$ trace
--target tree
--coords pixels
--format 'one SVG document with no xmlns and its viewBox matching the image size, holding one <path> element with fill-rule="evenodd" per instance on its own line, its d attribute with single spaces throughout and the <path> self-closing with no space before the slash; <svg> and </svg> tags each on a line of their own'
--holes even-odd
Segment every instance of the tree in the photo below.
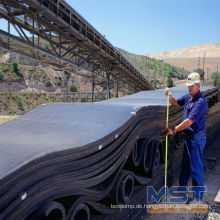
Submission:
<svg viewBox="0 0 220 220">
<path fill-rule="evenodd" d="M 201 78 L 201 80 L 205 81 L 204 80 L 204 75 L 205 73 L 203 69 L 199 68 L 195 69 L 192 71 L 195 72 L 199 73 L 199 74 Z"/>
</svg>

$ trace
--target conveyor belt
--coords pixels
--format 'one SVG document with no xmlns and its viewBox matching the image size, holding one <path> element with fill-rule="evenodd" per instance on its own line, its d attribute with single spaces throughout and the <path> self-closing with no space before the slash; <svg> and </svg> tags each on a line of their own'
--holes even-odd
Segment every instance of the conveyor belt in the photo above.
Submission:
<svg viewBox="0 0 220 220">
<path fill-rule="evenodd" d="M 165 128 L 166 110 L 166 97 L 163 93 L 164 90 L 146 91 L 120 98 L 108 100 L 97 103 L 76 104 L 68 103 L 57 103 L 42 105 L 16 119 L 6 123 L 0 126 L 0 220 L 25 219 L 71 219 L 110 218 L 115 219 L 116 215 L 120 216 L 122 212 L 111 208 L 111 204 L 125 204 L 140 199 L 135 195 L 148 184 L 160 187 L 163 183 L 164 171 L 163 165 L 164 159 L 164 142 L 165 136 L 161 131 Z M 169 186 L 178 175 L 178 170 L 181 159 L 184 138 L 180 132 L 174 136 L 170 136 L 169 141 L 168 164 Z M 207 117 L 207 128 L 211 127 L 213 122 L 220 123 L 219 90 L 212 87 L 202 87 L 201 90 L 207 99 L 209 109 Z M 174 126 L 182 120 L 183 108 L 170 106 L 170 126 Z M 187 87 L 171 88 L 172 96 L 179 97 L 187 93 Z M 123 219 L 131 219 L 131 212 L 123 215 Z M 209 130 L 206 135 L 211 136 L 213 132 Z"/>
</svg>

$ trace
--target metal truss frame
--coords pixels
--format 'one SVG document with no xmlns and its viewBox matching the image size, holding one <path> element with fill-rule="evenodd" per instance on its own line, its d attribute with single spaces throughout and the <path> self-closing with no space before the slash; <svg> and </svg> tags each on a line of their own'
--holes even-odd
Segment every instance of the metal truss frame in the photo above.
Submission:
<svg viewBox="0 0 220 220">
<path fill-rule="evenodd" d="M 110 83 L 115 82 L 122 82 L 123 86 L 127 87 L 130 91 L 135 92 L 144 90 L 154 89 L 147 79 L 121 54 L 96 30 L 86 21 L 70 6 L 64 0 L 0 0 L 0 18 L 5 18 L 8 22 L 8 30 L 7 32 L 0 29 L 0 46 L 6 49 L 14 51 L 45 63 L 50 64 L 64 70 L 76 73 L 76 69 L 83 69 L 84 76 L 94 79 L 107 81 L 106 82 L 108 92 L 110 88 Z M 11 24 L 17 32 L 18 36 L 11 34 Z"/>
</svg>

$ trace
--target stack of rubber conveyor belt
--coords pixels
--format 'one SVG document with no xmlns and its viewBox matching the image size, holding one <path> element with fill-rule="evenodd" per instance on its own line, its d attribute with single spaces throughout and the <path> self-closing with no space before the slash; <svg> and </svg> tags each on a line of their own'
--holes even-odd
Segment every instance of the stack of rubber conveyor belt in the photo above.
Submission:
<svg viewBox="0 0 220 220">
<path fill-rule="evenodd" d="M 156 189 L 164 185 L 164 168 L 165 134 L 161 131 L 165 129 L 166 119 L 166 104 L 167 100 L 162 90 L 142 92 L 121 98 L 109 100 L 97 103 L 57 103 L 42 105 L 9 122 L 0 126 L 0 220 L 29 219 L 112 219 L 137 219 L 141 216 L 140 209 L 133 209 L 119 210 L 113 205 L 146 203 L 146 185 L 153 185 Z M 169 137 L 168 166 L 168 185 L 171 185 L 178 175 L 184 142 L 184 137 L 180 132 L 175 135 Z M 218 106 L 212 115 L 207 115 L 207 126 L 211 127 L 213 121 L 218 125 L 220 121 L 219 92 L 216 88 L 202 87 L 201 90 L 207 98 L 210 113 L 212 108 Z M 174 107 L 170 106 L 169 125 L 174 126 L 182 120 L 183 107 Z M 179 97 L 188 92 L 186 87 L 171 88 L 172 96 Z M 209 131 L 208 135 L 213 132 Z"/>
</svg>

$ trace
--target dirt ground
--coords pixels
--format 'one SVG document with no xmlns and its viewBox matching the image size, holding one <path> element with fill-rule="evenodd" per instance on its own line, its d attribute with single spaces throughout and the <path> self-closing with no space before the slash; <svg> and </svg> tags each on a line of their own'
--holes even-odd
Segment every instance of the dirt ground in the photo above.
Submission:
<svg viewBox="0 0 220 220">
<path fill-rule="evenodd" d="M 2 124 L 15 118 L 19 116 L 15 115 L 12 115 L 14 116 L 0 116 L 0 124 Z"/>
</svg>

